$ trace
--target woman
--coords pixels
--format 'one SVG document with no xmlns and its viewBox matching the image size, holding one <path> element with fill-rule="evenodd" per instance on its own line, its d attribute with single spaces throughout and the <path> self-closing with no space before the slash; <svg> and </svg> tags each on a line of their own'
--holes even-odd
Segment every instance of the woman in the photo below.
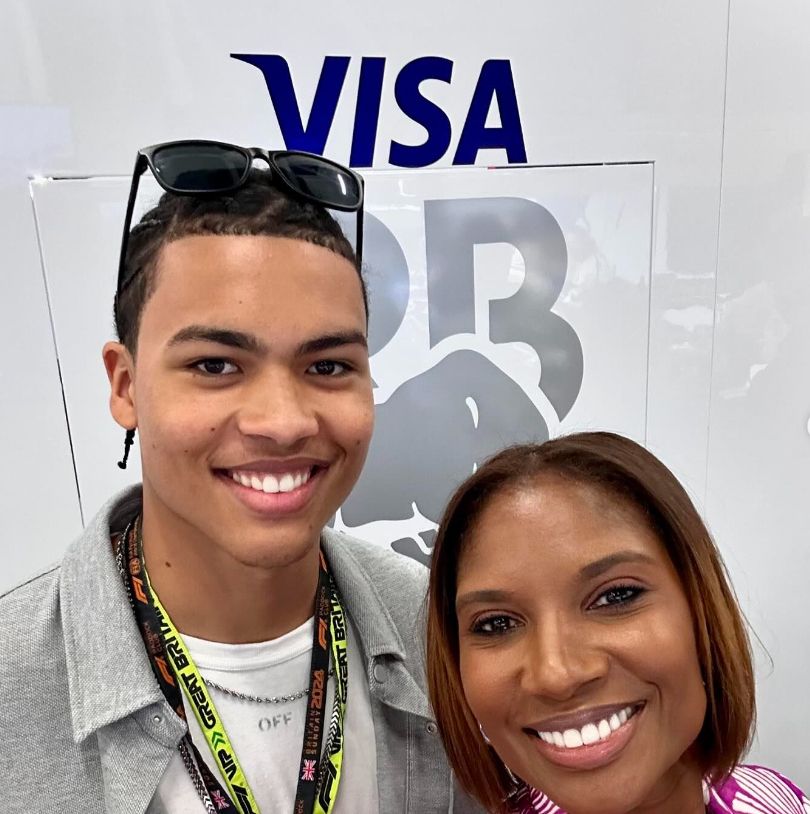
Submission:
<svg viewBox="0 0 810 814">
<path fill-rule="evenodd" d="M 429 593 L 428 676 L 431 698 L 449 758 L 460 783 L 490 811 L 584 814 L 692 814 L 743 810 L 768 814 L 807 814 L 810 804 L 796 787 L 774 771 L 739 765 L 751 739 L 755 716 L 754 681 L 750 648 L 742 618 L 716 547 L 687 494 L 667 468 L 640 445 L 612 433 L 585 433 L 505 450 L 488 461 L 456 491 L 446 510 L 435 543 Z"/>
</svg>

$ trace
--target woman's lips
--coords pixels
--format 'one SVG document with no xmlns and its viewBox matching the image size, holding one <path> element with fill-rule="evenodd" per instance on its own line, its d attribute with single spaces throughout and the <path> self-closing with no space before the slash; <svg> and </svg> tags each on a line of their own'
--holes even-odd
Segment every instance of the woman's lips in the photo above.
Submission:
<svg viewBox="0 0 810 814">
<path fill-rule="evenodd" d="M 604 721 L 587 724 L 579 730 L 574 729 L 553 733 L 552 743 L 548 742 L 548 733 L 544 733 L 545 739 L 535 730 L 524 730 L 532 740 L 535 747 L 542 756 L 554 764 L 570 769 L 585 770 L 598 768 L 615 760 L 632 738 L 643 716 L 645 704 L 627 706 L 624 723 L 619 719 L 620 725 L 616 728 L 611 727 L 609 735 L 605 732 Z M 600 738 L 594 742 L 587 742 L 592 740 L 597 733 Z"/>
</svg>

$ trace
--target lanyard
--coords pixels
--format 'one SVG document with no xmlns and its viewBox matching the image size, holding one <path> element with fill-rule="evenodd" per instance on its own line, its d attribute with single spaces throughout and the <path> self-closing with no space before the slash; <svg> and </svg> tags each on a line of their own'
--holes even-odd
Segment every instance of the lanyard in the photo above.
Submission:
<svg viewBox="0 0 810 814">
<path fill-rule="evenodd" d="M 181 718 L 185 719 L 183 695 L 187 698 L 227 787 L 227 793 L 205 763 L 196 746 L 187 735 L 184 741 L 193 751 L 195 762 L 181 746 L 184 762 L 198 789 L 201 781 L 212 810 L 226 814 L 259 814 L 258 806 L 208 690 L 182 638 L 151 587 L 143 558 L 141 525 L 139 516 L 130 525 L 118 543 L 119 562 L 133 609 L 155 676 L 169 704 Z M 308 699 L 301 759 L 293 814 L 331 814 L 341 777 L 348 672 L 346 619 L 336 587 L 320 552 Z M 326 714 L 326 689 L 330 652 L 335 668 L 335 700 L 325 758 L 320 760 Z"/>
</svg>

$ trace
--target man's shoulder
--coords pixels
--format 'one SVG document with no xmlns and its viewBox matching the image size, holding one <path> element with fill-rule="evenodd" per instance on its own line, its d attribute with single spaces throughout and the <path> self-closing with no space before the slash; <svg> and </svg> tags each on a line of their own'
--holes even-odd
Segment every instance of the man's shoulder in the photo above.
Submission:
<svg viewBox="0 0 810 814">
<path fill-rule="evenodd" d="M 60 566 L 54 566 L 40 573 L 0 595 L 0 695 L 11 701 L 38 692 L 64 679 L 64 641 L 61 620 L 59 590 Z"/>
<path fill-rule="evenodd" d="M 0 593 L 0 677 L 2 681 L 15 680 L 17 669 L 38 676 L 37 681 L 51 681 L 56 674 L 63 678 L 59 670 L 36 669 L 38 665 L 51 663 L 55 665 L 64 663 L 66 647 L 77 632 L 70 626 L 71 610 L 82 610 L 100 601 L 108 582 L 115 578 L 115 567 L 109 542 L 111 517 L 121 510 L 130 511 L 132 503 L 140 498 L 138 488 L 129 488 L 109 500 L 69 544 L 58 564 L 48 566 L 19 584 Z"/>
<path fill-rule="evenodd" d="M 29 638 L 34 630 L 51 626 L 58 614 L 60 564 L 49 566 L 15 586 L 0 593 L 0 649 L 6 649 L 15 636 L 24 635 Z"/>
<path fill-rule="evenodd" d="M 397 553 L 387 545 L 376 543 L 353 536 L 344 532 L 337 532 L 330 529 L 324 529 L 324 537 L 332 541 L 332 544 L 342 548 L 346 548 L 363 567 L 380 572 L 391 571 L 407 580 L 425 584 L 428 572 L 424 566 L 412 559 Z"/>
<path fill-rule="evenodd" d="M 413 599 L 424 600 L 427 585 L 428 569 L 415 561 L 393 551 L 390 547 L 354 537 L 345 533 L 325 529 L 323 539 L 331 562 L 337 559 L 351 563 L 354 568 L 366 575 L 370 582 L 382 597 L 395 596 L 403 597 L 409 604 Z"/>
<path fill-rule="evenodd" d="M 36 596 L 54 582 L 58 582 L 58 576 L 61 564 L 57 562 L 44 567 L 10 588 L 0 591 L 0 607 L 19 601 L 25 601 L 32 596 Z"/>
</svg>

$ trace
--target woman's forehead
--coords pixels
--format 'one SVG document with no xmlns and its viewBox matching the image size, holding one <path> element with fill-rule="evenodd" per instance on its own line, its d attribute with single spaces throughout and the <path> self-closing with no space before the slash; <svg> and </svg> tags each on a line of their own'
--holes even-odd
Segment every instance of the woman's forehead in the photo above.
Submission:
<svg viewBox="0 0 810 814">
<path fill-rule="evenodd" d="M 509 485 L 490 497 L 468 527 L 459 556 L 459 575 L 471 568 L 506 570 L 514 564 L 519 571 L 521 558 L 528 557 L 535 563 L 553 561 L 557 568 L 566 565 L 578 569 L 595 560 L 629 548 L 638 549 L 663 562 L 669 560 L 666 550 L 642 510 L 627 499 L 576 481 L 555 477 L 544 477 Z"/>
</svg>

